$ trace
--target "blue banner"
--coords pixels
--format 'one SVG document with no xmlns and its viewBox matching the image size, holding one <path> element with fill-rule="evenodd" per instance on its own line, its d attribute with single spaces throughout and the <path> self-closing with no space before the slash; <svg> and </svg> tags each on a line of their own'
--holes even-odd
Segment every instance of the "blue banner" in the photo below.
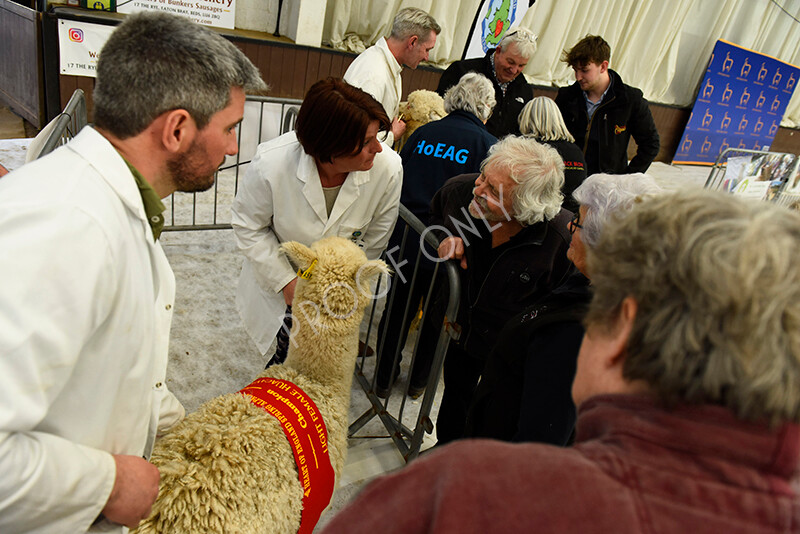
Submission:
<svg viewBox="0 0 800 534">
<path fill-rule="evenodd" d="M 768 150 L 776 133 L 800 75 L 799 68 L 766 55 L 720 40 L 715 46 L 695 103 L 673 162 L 681 163 L 713 164 L 720 153 L 728 148 Z"/>
</svg>

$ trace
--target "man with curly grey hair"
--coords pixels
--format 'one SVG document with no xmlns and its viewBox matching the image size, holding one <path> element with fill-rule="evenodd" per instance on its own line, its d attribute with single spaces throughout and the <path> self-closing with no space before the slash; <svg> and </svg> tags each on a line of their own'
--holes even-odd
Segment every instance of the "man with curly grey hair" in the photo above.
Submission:
<svg viewBox="0 0 800 534">
<path fill-rule="evenodd" d="M 566 256 L 570 236 L 567 226 L 572 214 L 561 208 L 564 165 L 556 150 L 531 139 L 508 136 L 492 146 L 479 175 L 462 175 L 449 180 L 435 196 L 432 203 L 434 221 L 449 234 L 441 243 L 438 252 L 439 258 L 459 260 L 462 270 L 462 293 L 458 323 L 463 330 L 460 339 L 450 344 L 444 366 L 445 387 L 437 423 L 437 437 L 440 444 L 462 437 L 468 408 L 486 358 L 506 321 L 562 283 L 568 274 L 570 263 Z"/>
<path fill-rule="evenodd" d="M 509 320 L 488 357 L 468 415 L 466 436 L 499 439 L 507 441 L 533 441 L 564 445 L 568 443 L 574 428 L 576 411 L 570 392 L 584 329 L 582 321 L 590 300 L 590 273 L 586 264 L 586 249 L 597 244 L 602 229 L 612 218 L 621 216 L 647 198 L 662 192 L 652 177 L 638 173 L 626 175 L 595 174 L 584 181 L 573 194 L 579 206 L 569 226 L 572 237 L 567 255 L 576 268 L 563 284 Z"/>
<path fill-rule="evenodd" d="M 416 511 L 392 522 L 387 532 L 427 532 L 432 529 L 513 532 L 667 532 L 671 533 L 766 532 L 798 532 L 800 501 L 796 488 L 800 452 L 800 242 L 800 215 L 778 206 L 738 199 L 724 193 L 697 189 L 657 196 L 640 204 L 622 218 L 608 221 L 596 246 L 587 250 L 594 291 L 572 391 L 578 410 L 576 444 L 567 450 L 540 445 L 471 440 L 446 447 L 412 463 L 408 468 L 371 484 L 350 507 L 329 523 L 327 532 L 372 532 L 374 523 L 355 520 L 377 503 L 388 509 L 404 508 Z"/>
<path fill-rule="evenodd" d="M 421 9 L 408 7 L 400 10 L 395 17 L 390 35 L 386 38 L 382 37 L 372 46 L 363 52 L 350 64 L 343 77 L 346 82 L 367 92 L 382 104 L 387 114 L 392 120 L 392 127 L 385 140 L 388 146 L 393 146 L 395 139 L 399 139 L 405 130 L 406 124 L 398 114 L 402 91 L 401 73 L 403 65 L 415 70 L 420 62 L 428 60 L 430 50 L 434 47 L 441 28 L 434 18 Z"/>
<path fill-rule="evenodd" d="M 158 240 L 164 222 L 162 198 L 176 191 L 208 190 L 224 157 L 238 153 L 236 127 L 242 119 L 246 91 L 263 91 L 266 87 L 255 68 L 236 47 L 214 32 L 177 16 L 160 13 L 129 15 L 101 49 L 94 95 L 95 126 L 86 126 L 70 143 L 0 180 L 0 248 L 13 260 L 0 263 L 0 333 L 0 532 L 122 532 L 147 516 L 158 492 L 159 472 L 148 460 L 156 434 L 181 420 L 183 409 L 165 385 L 170 325 L 175 296 L 174 276 Z"/>
<path fill-rule="evenodd" d="M 499 138 L 509 134 L 519 135 L 520 131 L 517 119 L 523 107 L 533 96 L 532 88 L 521 73 L 537 49 L 537 36 L 525 28 L 517 28 L 505 34 L 495 49 L 489 50 L 485 57 L 454 62 L 443 72 L 436 91 L 443 97 L 447 90 L 458 82 L 466 72 L 479 72 L 492 81 L 495 91 L 496 106 L 492 115 L 486 124 L 489 132 Z"/>
</svg>

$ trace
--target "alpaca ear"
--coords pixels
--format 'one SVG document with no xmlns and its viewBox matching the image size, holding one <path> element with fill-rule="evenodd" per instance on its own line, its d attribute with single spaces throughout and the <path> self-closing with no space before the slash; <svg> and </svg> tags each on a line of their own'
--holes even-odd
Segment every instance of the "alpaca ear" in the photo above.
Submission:
<svg viewBox="0 0 800 534">
<path fill-rule="evenodd" d="M 282 244 L 280 248 L 299 269 L 304 270 L 308 269 L 309 267 L 316 258 L 316 254 L 308 247 L 298 242 L 290 241 Z"/>
<path fill-rule="evenodd" d="M 356 281 L 363 287 L 368 288 L 372 281 L 376 279 L 379 275 L 384 274 L 388 275 L 392 272 L 388 265 L 382 260 L 371 260 L 362 265 L 359 269 L 356 275 Z"/>
</svg>

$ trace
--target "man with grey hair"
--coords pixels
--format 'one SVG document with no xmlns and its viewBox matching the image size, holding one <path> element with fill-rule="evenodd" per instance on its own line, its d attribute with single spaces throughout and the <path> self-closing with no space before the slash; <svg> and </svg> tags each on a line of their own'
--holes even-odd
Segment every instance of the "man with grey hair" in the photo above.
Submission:
<svg viewBox="0 0 800 534">
<path fill-rule="evenodd" d="M 398 114 L 402 91 L 401 71 L 404 65 L 415 70 L 420 62 L 428 60 L 430 50 L 435 46 L 437 35 L 441 32 L 441 28 L 434 18 L 419 8 L 404 8 L 399 11 L 394 19 L 392 29 L 388 38 L 381 37 L 375 44 L 363 52 L 350 64 L 343 77 L 346 82 L 367 92 L 382 104 L 387 114 L 392 120 L 392 126 L 384 141 L 389 147 L 393 146 L 395 139 L 399 139 L 405 130 L 406 124 Z"/>
<path fill-rule="evenodd" d="M 381 532 L 429 532 L 432 525 L 449 530 L 516 532 L 667 532 L 671 533 L 766 532 L 798 532 L 800 509 L 796 480 L 800 451 L 800 268 L 800 215 L 772 204 L 743 200 L 721 192 L 694 189 L 657 196 L 640 204 L 622 218 L 609 220 L 596 247 L 587 250 L 594 291 L 571 393 L 578 408 L 576 444 L 570 448 L 473 440 L 443 448 L 412 463 L 409 467 L 369 485 L 354 502 L 330 523 L 326 532 L 373 532 L 376 525 L 362 514 L 378 501 L 383 508 L 416 510 L 396 520 Z"/>
<path fill-rule="evenodd" d="M 101 49 L 94 94 L 95 126 L 86 126 L 70 143 L 6 176 L 0 182 L 0 247 L 10 259 L 0 264 L 0 329 L 0 530 L 4 532 L 122 532 L 148 515 L 158 492 L 159 472 L 148 460 L 156 434 L 181 420 L 184 410 L 165 386 L 169 335 L 175 291 L 174 276 L 158 240 L 164 223 L 162 198 L 176 191 L 202 191 L 213 185 L 215 172 L 226 156 L 237 154 L 236 126 L 242 120 L 245 92 L 266 90 L 257 70 L 236 47 L 214 32 L 177 16 L 159 13 L 130 14 Z"/>
<path fill-rule="evenodd" d="M 462 437 L 467 411 L 486 359 L 506 321 L 514 315 L 560 285 L 568 275 L 570 264 L 566 256 L 570 235 L 567 227 L 571 214 L 562 208 L 563 162 L 556 151 L 531 139 L 508 136 L 492 146 L 479 175 L 462 175 L 449 180 L 435 196 L 432 203 L 434 222 L 449 235 L 441 242 L 438 252 L 440 258 L 458 260 L 462 269 L 462 294 L 457 322 L 462 328 L 461 339 L 450 343 L 444 366 L 445 387 L 437 422 L 437 442 L 445 443 Z"/>
<path fill-rule="evenodd" d="M 458 175 L 478 172 L 490 148 L 498 140 L 486 130 L 485 124 L 495 104 L 494 90 L 490 81 L 483 75 L 476 73 L 466 73 L 458 84 L 448 90 L 444 98 L 444 106 L 447 116 L 419 127 L 409 138 L 400 153 L 403 162 L 404 176 L 401 201 L 425 226 L 430 223 L 430 203 L 434 195 L 448 179 Z M 393 282 L 398 285 L 390 309 L 383 315 L 379 328 L 379 339 L 388 322 L 388 336 L 381 346 L 395 348 L 405 345 L 406 331 L 401 332 L 402 324 L 408 325 L 417 311 L 416 304 L 426 293 L 432 277 L 435 264 L 423 256 L 414 286 L 410 287 L 410 276 L 404 276 L 403 260 L 413 267 L 420 244 L 414 239 L 408 239 L 401 255 L 396 252 L 401 244 L 405 225 L 397 225 L 388 246 L 388 257 L 395 273 Z M 421 336 L 408 392 L 413 398 L 421 393 L 427 381 L 438 329 L 426 329 Z M 376 393 L 383 398 L 387 395 L 394 377 L 390 376 L 395 367 L 393 353 L 380 356 Z M 409 295 L 415 304 L 405 309 Z M 397 360 L 403 358 L 401 349 Z M 428 339 L 428 334 L 433 334 L 433 339 Z"/>
<path fill-rule="evenodd" d="M 443 96 L 449 88 L 456 84 L 466 72 L 477 72 L 484 75 L 494 83 L 496 106 L 492 115 L 486 124 L 488 131 L 498 138 L 509 134 L 516 135 L 520 133 L 517 119 L 525 103 L 533 97 L 533 90 L 521 73 L 537 49 L 537 36 L 525 28 L 516 28 L 505 35 L 495 49 L 489 50 L 483 58 L 456 61 L 449 66 L 442 75 L 436 91 Z"/>
<path fill-rule="evenodd" d="M 570 393 L 579 349 L 584 332 L 582 321 L 591 296 L 589 290 L 591 274 L 586 265 L 586 250 L 597 245 L 602 228 L 613 218 L 622 216 L 643 200 L 661 192 L 660 188 L 652 177 L 640 173 L 627 175 L 596 174 L 586 179 L 573 193 L 580 206 L 569 227 L 572 237 L 567 255 L 576 268 L 565 282 L 531 306 L 526 308 L 507 322 L 488 358 L 468 414 L 465 436 L 490 438 L 508 441 L 534 441 L 562 445 L 567 444 L 573 432 L 576 412 Z"/>
</svg>

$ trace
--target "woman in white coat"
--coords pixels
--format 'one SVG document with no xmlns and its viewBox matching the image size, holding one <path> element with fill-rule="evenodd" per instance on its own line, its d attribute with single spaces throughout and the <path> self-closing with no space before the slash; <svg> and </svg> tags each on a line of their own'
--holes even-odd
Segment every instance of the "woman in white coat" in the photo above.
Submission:
<svg viewBox="0 0 800 534">
<path fill-rule="evenodd" d="M 278 248 L 284 241 L 297 241 L 307 245 L 323 237 L 335 235 L 350 239 L 363 248 L 370 259 L 376 259 L 385 247 L 397 218 L 402 181 L 402 164 L 398 155 L 379 141 L 379 132 L 387 131 L 392 124 L 381 105 L 365 92 L 338 79 L 328 78 L 314 84 L 309 90 L 299 111 L 295 130 L 260 145 L 240 185 L 233 205 L 232 224 L 238 246 L 245 256 L 237 293 L 237 306 L 247 331 L 262 353 L 266 354 L 276 334 L 278 339 L 276 352 L 267 364 L 282 363 L 286 356 L 294 290 L 298 274 Z"/>
</svg>

